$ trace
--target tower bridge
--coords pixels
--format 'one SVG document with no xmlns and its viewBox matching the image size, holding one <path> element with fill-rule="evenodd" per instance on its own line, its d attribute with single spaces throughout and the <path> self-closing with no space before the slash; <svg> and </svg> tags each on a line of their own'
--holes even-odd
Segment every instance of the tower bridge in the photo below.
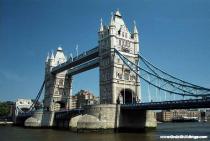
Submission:
<svg viewBox="0 0 210 141">
<path fill-rule="evenodd" d="M 138 130 L 148 128 L 155 128 L 157 124 L 153 110 L 180 108 L 205 108 L 210 107 L 210 103 L 209 99 L 210 93 L 210 89 L 190 83 L 175 77 L 163 71 L 148 61 L 140 54 L 139 47 L 139 34 L 135 22 L 134 22 L 132 31 L 129 31 L 118 9 L 113 16 L 112 14 L 109 25 L 103 25 L 102 19 L 98 31 L 98 46 L 75 57 L 67 59 L 61 47 L 58 48 L 54 56 L 53 52 L 51 56 L 47 56 L 45 63 L 45 79 L 43 85 L 45 85 L 44 98 L 44 108 L 43 112 L 37 112 L 30 118 L 26 120 L 25 125 L 28 126 L 49 126 L 64 125 L 72 128 L 81 129 L 130 129 Z M 79 110 L 71 110 L 70 97 L 72 93 L 72 76 L 86 71 L 98 67 L 99 67 L 100 103 L 99 105 L 92 105 L 86 106 Z M 155 91 L 156 95 L 174 95 L 174 101 L 157 101 L 153 102 L 151 99 L 151 95 Z M 148 86 L 148 92 L 149 102 L 142 102 L 141 97 L 141 81 L 144 81 Z M 185 100 L 175 99 L 175 96 L 188 97 Z M 80 116 L 77 112 L 81 110 L 83 111 Z M 39 92 L 37 99 L 40 97 L 41 92 Z M 143 63 L 140 67 L 139 62 Z"/>
</svg>

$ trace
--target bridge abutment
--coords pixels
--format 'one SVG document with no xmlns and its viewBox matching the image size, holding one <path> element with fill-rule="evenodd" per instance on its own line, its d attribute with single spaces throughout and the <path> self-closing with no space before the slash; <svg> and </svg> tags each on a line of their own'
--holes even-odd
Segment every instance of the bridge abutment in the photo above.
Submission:
<svg viewBox="0 0 210 141">
<path fill-rule="evenodd" d="M 98 105 L 94 105 L 86 106 L 85 109 L 85 115 L 84 115 L 78 120 L 77 125 L 77 129 L 80 133 L 80 131 L 99 130 L 107 130 L 131 132 L 131 131 L 138 132 L 144 131 L 148 129 L 152 129 L 156 128 L 157 124 L 155 114 L 154 112 L 148 110 L 144 110 L 140 111 L 133 110 L 126 111 L 128 110 L 123 110 L 120 105 L 112 104 L 102 104 Z"/>
<path fill-rule="evenodd" d="M 51 111 L 47 111 L 37 110 L 33 115 L 33 116 L 25 120 L 24 126 L 26 127 L 39 128 L 51 128 L 54 124 L 54 116 L 55 112 Z"/>
<path fill-rule="evenodd" d="M 153 129 L 155 129 L 157 125 L 156 118 L 156 116 L 154 112 L 149 110 L 138 110 L 140 111 L 132 110 L 121 110 L 121 114 L 120 117 L 118 130 L 122 132 L 124 131 L 129 132 L 136 132 L 148 130 Z"/>
</svg>

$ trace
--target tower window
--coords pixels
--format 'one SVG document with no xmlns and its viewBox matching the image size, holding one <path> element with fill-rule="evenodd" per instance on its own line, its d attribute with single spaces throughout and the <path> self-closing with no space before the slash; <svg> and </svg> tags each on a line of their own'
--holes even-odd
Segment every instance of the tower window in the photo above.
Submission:
<svg viewBox="0 0 210 141">
<path fill-rule="evenodd" d="M 117 63 L 120 63 L 120 59 L 118 57 L 117 59 Z"/>
<path fill-rule="evenodd" d="M 121 45 L 121 40 L 119 38 L 119 45 Z"/>
<path fill-rule="evenodd" d="M 63 89 L 59 89 L 59 93 L 60 95 L 64 95 L 64 93 Z"/>
<path fill-rule="evenodd" d="M 121 32 L 121 31 L 119 29 L 118 34 L 119 36 Z"/>
<path fill-rule="evenodd" d="M 63 80 L 61 78 L 59 81 L 59 85 L 62 86 L 63 86 Z"/>
<path fill-rule="evenodd" d="M 125 80 L 129 80 L 130 72 L 131 71 L 126 69 L 124 72 L 124 78 Z"/>
<path fill-rule="evenodd" d="M 129 80 L 129 73 L 125 72 L 124 74 L 124 78 L 125 80 Z"/>
</svg>

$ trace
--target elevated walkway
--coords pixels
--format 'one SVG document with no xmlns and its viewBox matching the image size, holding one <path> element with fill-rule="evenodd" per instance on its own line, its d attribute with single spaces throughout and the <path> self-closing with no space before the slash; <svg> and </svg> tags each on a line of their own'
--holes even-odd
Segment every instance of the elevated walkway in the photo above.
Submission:
<svg viewBox="0 0 210 141">
<path fill-rule="evenodd" d="M 56 74 L 61 72 L 75 67 L 89 61 L 98 57 L 99 55 L 99 49 L 100 48 L 96 47 L 92 49 L 77 56 L 78 57 L 71 58 L 67 61 L 66 62 L 59 65 L 53 68 L 51 72 L 52 74 Z"/>
</svg>

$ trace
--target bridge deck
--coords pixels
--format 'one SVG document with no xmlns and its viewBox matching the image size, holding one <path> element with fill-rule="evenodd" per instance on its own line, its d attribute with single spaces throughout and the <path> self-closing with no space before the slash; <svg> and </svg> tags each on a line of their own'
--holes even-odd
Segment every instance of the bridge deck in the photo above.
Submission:
<svg viewBox="0 0 210 141">
<path fill-rule="evenodd" d="M 121 105 L 121 109 L 124 110 L 160 110 L 177 109 L 185 109 L 202 108 L 210 108 L 210 98 L 206 98 L 208 99 L 196 99 L 186 100 L 172 101 L 156 102 L 141 103 L 133 104 L 125 104 Z"/>
<path fill-rule="evenodd" d="M 92 60 L 82 64 L 82 65 L 77 66 L 73 68 L 68 71 L 68 75 L 75 75 L 82 72 L 95 68 L 99 66 L 99 58 L 97 57 L 96 59 L 92 59 Z"/>
<path fill-rule="evenodd" d="M 85 109 L 73 109 L 71 110 L 64 110 L 55 112 L 55 120 L 61 120 L 70 119 L 70 118 L 78 115 L 83 114 L 84 110 Z"/>
</svg>

